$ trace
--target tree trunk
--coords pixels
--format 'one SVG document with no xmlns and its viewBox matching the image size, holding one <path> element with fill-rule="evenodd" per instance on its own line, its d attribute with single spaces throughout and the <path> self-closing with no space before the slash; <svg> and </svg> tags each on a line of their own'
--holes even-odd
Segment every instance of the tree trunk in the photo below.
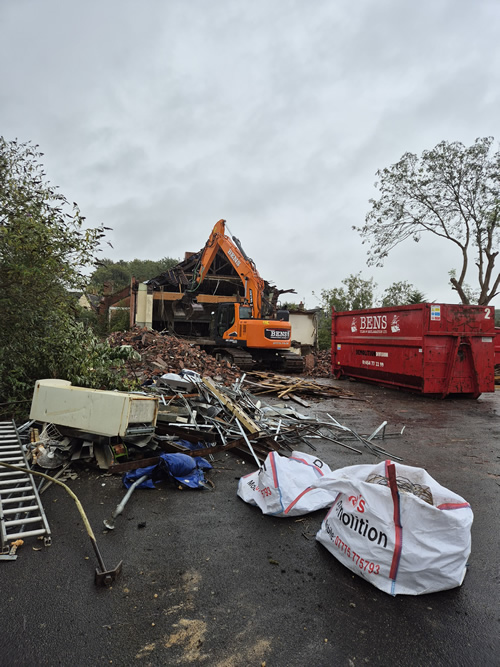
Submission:
<svg viewBox="0 0 500 667">
<path fill-rule="evenodd" d="M 453 289 L 457 291 L 461 300 L 463 305 L 469 305 L 470 303 L 468 298 L 463 289 L 461 283 L 455 278 L 453 277 L 449 279 L 452 285 L 453 285 Z"/>
</svg>

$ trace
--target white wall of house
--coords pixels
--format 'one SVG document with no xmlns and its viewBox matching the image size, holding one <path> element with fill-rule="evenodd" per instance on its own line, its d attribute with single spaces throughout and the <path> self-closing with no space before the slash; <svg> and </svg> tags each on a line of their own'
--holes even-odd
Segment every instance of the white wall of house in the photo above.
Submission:
<svg viewBox="0 0 500 667">
<path fill-rule="evenodd" d="M 301 347 L 311 347 L 316 349 L 317 345 L 317 341 L 318 319 L 316 311 L 290 311 L 290 316 L 289 320 L 292 327 L 292 340 L 299 342 Z M 300 352 L 300 349 L 296 350 Z"/>
<path fill-rule="evenodd" d="M 147 289 L 147 285 L 143 283 L 139 283 L 138 288 L 136 306 L 136 326 L 152 328 L 153 318 L 153 294 L 148 294 Z"/>
<path fill-rule="evenodd" d="M 88 298 L 85 294 L 83 294 L 79 297 L 78 301 L 79 305 L 83 308 L 90 311 L 92 310 L 92 307 L 90 302 Z"/>
</svg>

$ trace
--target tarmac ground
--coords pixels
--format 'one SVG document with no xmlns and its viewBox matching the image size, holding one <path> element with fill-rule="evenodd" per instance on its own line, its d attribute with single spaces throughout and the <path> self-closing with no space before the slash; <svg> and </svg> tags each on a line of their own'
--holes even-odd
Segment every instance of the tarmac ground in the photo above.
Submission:
<svg viewBox="0 0 500 667">
<path fill-rule="evenodd" d="M 214 469 L 207 474 L 215 490 L 182 490 L 172 485 L 160 485 L 156 490 L 136 490 L 111 532 L 102 525 L 126 493 L 119 476 L 81 468 L 78 478 L 69 483 L 86 510 L 106 566 L 111 569 L 123 560 L 122 574 L 110 588 L 94 585 L 96 558 L 77 508 L 62 488 L 53 485 L 41 496 L 52 531 L 52 546 L 45 547 L 33 537 L 20 548 L 16 562 L 0 562 L 2 629 L 0 636 L 0 666 L 71 665 L 202 665 L 221 667 L 302 667 L 379 665 L 418 666 L 500 665 L 500 567 L 499 560 L 500 458 L 500 393 L 484 394 L 477 400 L 459 398 L 431 399 L 369 384 L 324 380 L 351 390 L 356 399 L 313 400 L 309 409 L 294 406 L 300 411 L 326 418 L 327 413 L 361 433 L 370 434 L 383 420 L 388 422 L 383 446 L 406 464 L 425 468 L 436 481 L 467 499 L 473 509 L 472 548 L 468 571 L 461 587 L 421 596 L 389 596 L 343 566 L 315 538 L 327 510 L 300 517 L 272 518 L 236 497 L 238 479 L 257 467 L 230 453 L 215 454 Z M 333 468 L 378 461 L 366 450 L 360 455 L 323 439 L 314 442 L 315 454 Z"/>
</svg>

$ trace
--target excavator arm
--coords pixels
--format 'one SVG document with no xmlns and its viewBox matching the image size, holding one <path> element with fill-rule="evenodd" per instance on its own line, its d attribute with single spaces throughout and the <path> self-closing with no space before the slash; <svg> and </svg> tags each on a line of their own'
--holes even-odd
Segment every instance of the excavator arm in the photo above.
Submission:
<svg viewBox="0 0 500 667">
<path fill-rule="evenodd" d="M 206 277 L 212 265 L 219 250 L 223 253 L 242 281 L 245 290 L 244 295 L 245 300 L 252 308 L 252 317 L 257 318 L 262 318 L 262 298 L 265 285 L 256 268 L 254 263 L 245 253 L 238 239 L 225 234 L 225 220 L 221 219 L 215 225 L 202 253 L 193 278 L 193 282 L 190 291 L 194 292 Z"/>
</svg>

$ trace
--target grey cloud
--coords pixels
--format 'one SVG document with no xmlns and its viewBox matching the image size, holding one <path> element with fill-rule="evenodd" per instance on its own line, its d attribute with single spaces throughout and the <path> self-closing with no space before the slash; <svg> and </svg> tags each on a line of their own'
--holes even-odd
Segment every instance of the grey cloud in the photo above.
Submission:
<svg viewBox="0 0 500 667">
<path fill-rule="evenodd" d="M 244 2 L 237 0 L 146 2 L 90 1 L 79 5 L 56 0 L 20 1 L 0 9 L 0 56 L 8 63 L 0 96 L 0 132 L 7 138 L 33 139 L 44 151 L 47 174 L 69 198 L 78 202 L 90 226 L 102 223 L 111 227 L 112 259 L 178 257 L 203 245 L 214 223 L 222 216 L 256 262 L 262 276 L 283 288 L 293 287 L 311 305 L 317 304 L 311 294 L 336 285 L 351 272 L 374 276 L 382 291 L 391 281 L 408 279 L 438 301 L 454 298 L 447 284 L 447 271 L 456 260 L 453 252 L 430 239 L 400 247 L 380 270 L 366 268 L 366 248 L 351 227 L 362 223 L 374 195 L 375 171 L 396 162 L 406 150 L 418 153 L 443 139 L 468 143 L 485 134 L 498 135 L 498 78 L 500 50 L 496 36 L 500 7 L 491 0 L 425 0 L 419 4 L 385 0 L 375 3 L 334 3 L 323 0 L 308 5 L 298 0 Z"/>
</svg>

